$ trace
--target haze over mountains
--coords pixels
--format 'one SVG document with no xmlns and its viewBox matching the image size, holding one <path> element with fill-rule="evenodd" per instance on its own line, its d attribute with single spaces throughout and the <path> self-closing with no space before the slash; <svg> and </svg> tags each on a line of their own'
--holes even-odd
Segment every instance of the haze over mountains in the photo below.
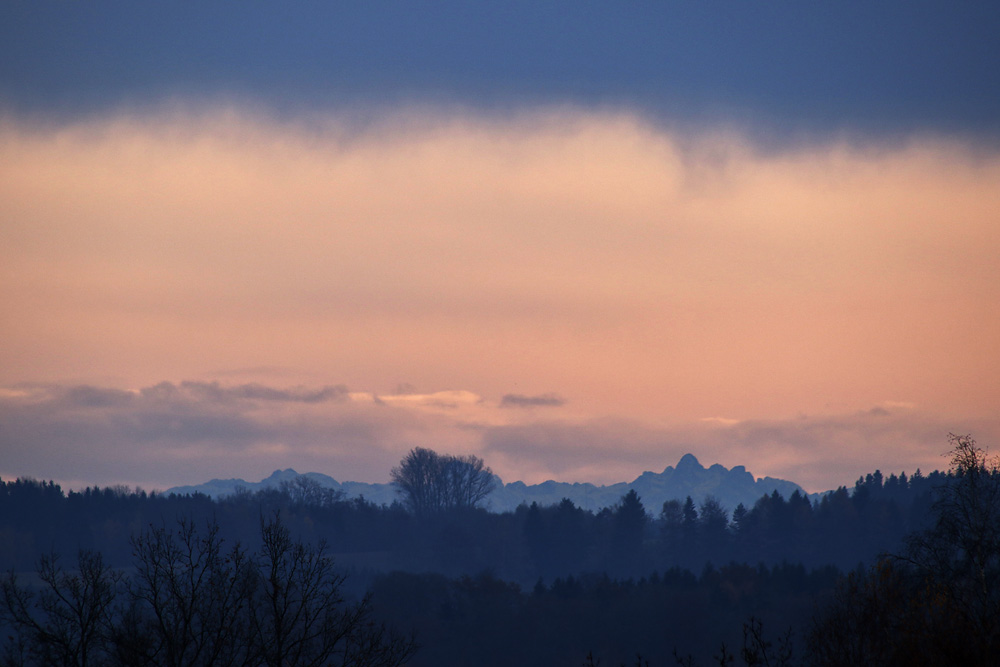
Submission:
<svg viewBox="0 0 1000 667">
<path fill-rule="evenodd" d="M 572 483 L 548 481 L 532 486 L 520 481 L 504 484 L 497 476 L 498 486 L 485 502 L 485 507 L 496 512 L 511 511 L 521 504 L 536 502 L 541 506 L 557 504 L 566 497 L 579 507 L 594 511 L 614 505 L 632 488 L 639 494 L 648 513 L 657 514 L 665 501 L 674 499 L 683 501 L 689 495 L 698 505 L 708 496 L 714 496 L 730 513 L 740 502 L 749 509 L 762 496 L 776 491 L 786 499 L 796 491 L 808 495 L 799 485 L 790 481 L 770 477 L 756 478 L 741 465 L 728 469 L 717 463 L 705 469 L 694 455 L 688 453 L 681 458 L 675 467 L 667 466 L 661 473 L 645 472 L 633 481 L 599 486 L 589 483 Z M 165 492 L 181 494 L 200 493 L 217 499 L 234 493 L 239 488 L 254 491 L 277 487 L 284 481 L 290 481 L 300 475 L 294 469 L 277 470 L 259 482 L 248 482 L 242 479 L 214 479 L 203 484 L 173 487 Z M 399 497 L 393 484 L 368 483 L 348 481 L 342 482 L 322 473 L 310 472 L 302 474 L 326 487 L 343 491 L 348 498 L 361 497 L 376 504 L 390 504 Z"/>
</svg>

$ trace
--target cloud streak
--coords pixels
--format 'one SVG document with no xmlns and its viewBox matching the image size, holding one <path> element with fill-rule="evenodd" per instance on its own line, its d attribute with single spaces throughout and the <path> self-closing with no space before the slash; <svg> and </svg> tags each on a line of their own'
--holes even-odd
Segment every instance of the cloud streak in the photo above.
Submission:
<svg viewBox="0 0 1000 667">
<path fill-rule="evenodd" d="M 535 396 L 527 396 L 519 394 L 505 394 L 500 401 L 500 407 L 522 408 L 545 407 L 559 407 L 565 404 L 565 399 L 555 394 L 548 393 Z"/>
</svg>

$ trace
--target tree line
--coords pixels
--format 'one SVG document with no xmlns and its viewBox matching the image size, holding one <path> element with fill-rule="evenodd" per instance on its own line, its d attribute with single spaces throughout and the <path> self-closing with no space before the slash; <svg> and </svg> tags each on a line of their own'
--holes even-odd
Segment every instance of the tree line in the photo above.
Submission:
<svg viewBox="0 0 1000 667">
<path fill-rule="evenodd" d="M 394 570 L 433 571 L 452 576 L 487 570 L 524 585 L 573 573 L 604 571 L 613 576 L 635 576 L 680 565 L 698 571 L 708 560 L 718 565 L 732 561 L 775 565 L 787 560 L 811 567 L 834 565 L 847 571 L 885 551 L 898 550 L 906 534 L 926 527 L 937 490 L 948 481 L 945 473 L 882 476 L 878 471 L 814 501 L 796 492 L 787 499 L 776 493 L 761 497 L 752 507 L 726 508 L 710 497 L 697 504 L 691 499 L 669 501 L 656 508 L 647 508 L 633 490 L 615 505 L 596 512 L 578 507 L 568 498 L 553 506 L 523 505 L 511 512 L 491 513 L 478 506 L 495 477 L 476 457 L 448 457 L 425 450 L 413 450 L 392 473 L 401 491 L 398 503 L 378 506 L 361 498 L 349 498 L 304 476 L 255 493 L 244 491 L 215 501 L 204 495 L 163 495 L 122 487 L 65 492 L 56 484 L 31 480 L 0 481 L 0 568 L 30 569 L 41 552 L 75 553 L 78 548 L 100 550 L 111 565 L 126 566 L 132 558 L 130 537 L 149 524 L 184 516 L 202 522 L 216 520 L 225 538 L 247 544 L 259 538 L 258 515 L 278 511 L 294 534 L 312 542 L 326 540 L 341 564 L 370 572 Z"/>
<path fill-rule="evenodd" d="M 751 507 L 724 508 L 714 499 L 669 501 L 652 514 L 634 491 L 599 512 L 586 511 L 567 500 L 553 506 L 530 505 L 497 515 L 479 508 L 474 494 L 438 491 L 442 485 L 494 478 L 483 462 L 415 450 L 392 473 L 402 479 L 412 460 L 438 472 L 468 465 L 467 474 L 428 475 L 435 502 L 419 506 L 400 483 L 401 500 L 388 507 L 349 498 L 302 477 L 275 488 L 213 501 L 204 496 L 164 496 L 123 488 L 64 493 L 57 485 L 28 480 L 0 483 L 0 534 L 5 566 L 28 570 L 17 557 L 65 549 L 73 541 L 102 554 L 99 564 L 109 572 L 128 566 L 131 583 L 116 582 L 115 622 L 120 631 L 103 637 L 147 637 L 115 647 L 157 646 L 156 655 L 166 655 L 170 640 L 150 638 L 150 595 L 133 599 L 143 575 L 143 546 L 184 542 L 184 530 L 210 525 L 209 541 L 263 545 L 260 517 L 280 515 L 287 540 L 304 545 L 330 540 L 322 558 L 335 555 L 340 569 L 336 589 L 343 600 L 355 594 L 368 621 L 419 630 L 424 648 L 409 664 L 441 664 L 442 651 L 489 649 L 483 664 L 580 664 L 587 651 L 616 665 L 638 650 L 655 664 L 696 664 L 700 660 L 766 655 L 778 665 L 786 623 L 795 621 L 796 664 L 985 664 L 997 653 L 1000 573 L 1000 474 L 995 463 L 967 436 L 953 436 L 950 471 L 885 477 L 877 471 L 814 502 L 799 494 L 763 496 Z M 262 546 L 236 558 L 259 594 L 264 575 Z M 95 563 L 90 555 L 71 572 L 37 560 L 37 582 L 81 575 Z M 146 623 L 128 621 L 131 609 L 146 609 Z M 581 651 L 575 653 L 559 637 L 576 637 Z M 21 584 L 10 572 L 6 588 L 15 592 Z M 502 647 L 521 636 L 519 654 Z M 236 614 L 252 629 L 261 622 Z M 124 535 L 127 555 L 114 550 Z M 742 635 L 750 643 L 733 653 Z M 523 651 L 548 658 L 528 661 Z M 774 637 L 764 636 L 764 627 L 779 630 Z M 145 627 L 146 635 L 121 631 Z"/>
<path fill-rule="evenodd" d="M 681 567 L 632 578 L 613 578 L 604 573 L 557 577 L 525 589 L 487 573 L 451 579 L 439 575 L 396 573 L 377 578 L 373 591 L 398 618 L 411 618 L 428 641 L 429 664 L 639 665 L 810 665 L 821 667 L 867 665 L 994 666 L 1000 653 L 1000 460 L 989 456 L 968 436 L 951 436 L 951 465 L 934 494 L 922 527 L 909 533 L 897 547 L 842 576 L 837 568 L 807 569 L 800 564 L 754 565 L 733 562 L 718 568 L 706 563 L 699 576 Z M 901 494 L 901 487 L 872 475 L 860 480 L 853 495 L 861 505 L 877 502 L 879 495 Z M 687 514 L 689 530 L 707 530 L 711 522 L 721 523 L 713 506 L 699 512 L 689 501 L 681 505 L 680 529 Z M 614 534 L 624 540 L 641 520 L 639 498 L 625 497 L 617 510 L 630 518 Z"/>
</svg>

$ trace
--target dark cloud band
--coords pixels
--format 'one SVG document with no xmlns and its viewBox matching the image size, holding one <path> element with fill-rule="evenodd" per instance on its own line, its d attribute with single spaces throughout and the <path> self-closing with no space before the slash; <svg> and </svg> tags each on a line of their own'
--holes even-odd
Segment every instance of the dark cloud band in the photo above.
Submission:
<svg viewBox="0 0 1000 667">
<path fill-rule="evenodd" d="M 566 103 L 639 107 L 670 118 L 769 119 L 786 131 L 790 121 L 805 129 L 940 130 L 999 131 L 1000 120 L 1000 13 L 995 2 L 916 7 L 903 2 L 816 4 L 679 3 L 523 2 L 469 5 L 465 3 L 311 3 L 290 8 L 270 2 L 241 7 L 237 29 L 229 8 L 213 1 L 182 9 L 171 4 L 110 2 L 95 6 L 42 1 L 0 5 L 0 97 L 8 106 L 70 113 L 157 100 L 228 95 L 272 102 L 277 109 L 359 102 L 390 105 L 409 100 L 507 107 L 511 104 Z"/>
</svg>

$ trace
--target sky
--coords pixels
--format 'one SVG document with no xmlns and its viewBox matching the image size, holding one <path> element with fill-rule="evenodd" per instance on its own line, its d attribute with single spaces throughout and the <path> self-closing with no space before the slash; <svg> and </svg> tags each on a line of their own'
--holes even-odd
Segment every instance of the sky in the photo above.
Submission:
<svg viewBox="0 0 1000 667">
<path fill-rule="evenodd" d="M 796 482 L 812 492 L 853 484 L 859 475 L 944 468 L 948 433 L 971 434 L 986 448 L 1000 437 L 1000 8 L 993 3 L 894 2 L 868 3 L 456 2 L 97 4 L 38 2 L 0 6 L 0 478 L 51 478 L 67 486 L 127 484 L 154 490 L 232 476 L 258 481 L 277 468 L 323 472 L 341 480 L 382 482 L 411 447 L 480 456 L 503 480 L 620 482 L 675 464 L 683 454 Z"/>
</svg>

